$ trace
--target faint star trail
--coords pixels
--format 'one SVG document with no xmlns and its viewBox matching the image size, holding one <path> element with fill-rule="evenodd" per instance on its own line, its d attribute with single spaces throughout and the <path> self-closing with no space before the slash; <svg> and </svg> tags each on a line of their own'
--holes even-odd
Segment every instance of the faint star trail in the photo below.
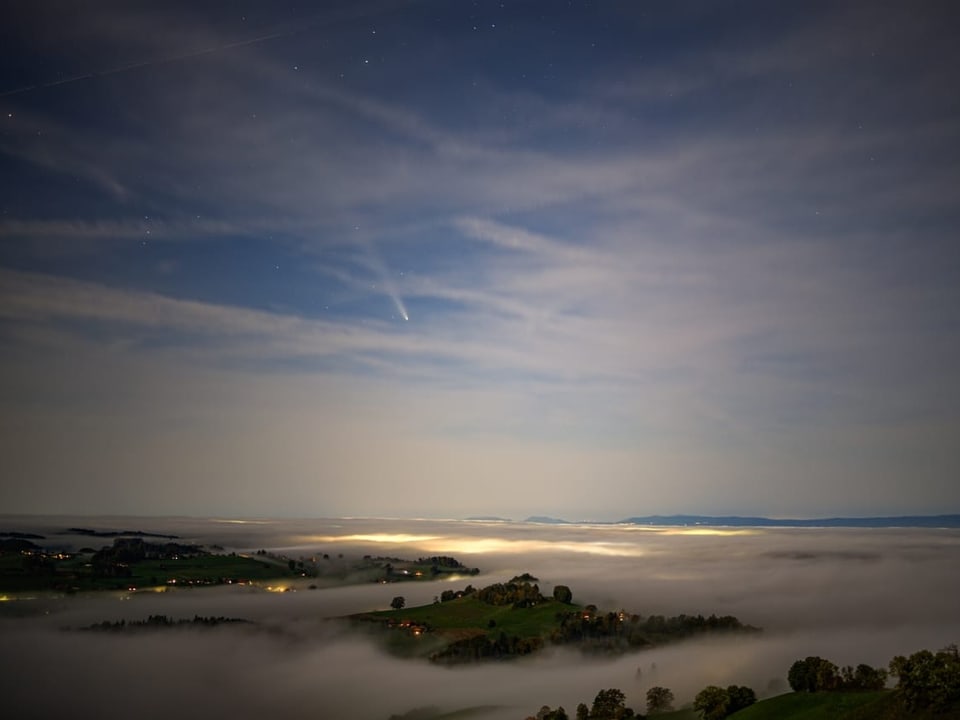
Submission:
<svg viewBox="0 0 960 720">
<path fill-rule="evenodd" d="M 114 67 L 104 70 L 94 71 L 56 80 L 29 85 L 0 92 L 0 98 L 8 97 L 30 92 L 118 74 L 152 66 L 162 65 L 209 55 L 241 47 L 253 45 L 314 30 L 320 27 L 373 14 L 399 4 L 398 0 L 384 0 L 364 8 L 354 8 L 331 15 L 321 13 L 299 21 L 292 28 L 288 22 L 285 29 L 247 39 L 216 45 L 202 49 Z"/>
<path fill-rule="evenodd" d="M 199 57 L 292 35 L 307 29 L 303 28 L 269 34 L 234 42 L 219 45 L 185 53 L 119 66 L 105 70 L 86 73 L 48 82 L 35 84 L 1 92 L 0 97 L 8 97 L 41 89 L 50 88 L 96 78 L 114 75 L 142 68 L 166 64 Z"/>
</svg>

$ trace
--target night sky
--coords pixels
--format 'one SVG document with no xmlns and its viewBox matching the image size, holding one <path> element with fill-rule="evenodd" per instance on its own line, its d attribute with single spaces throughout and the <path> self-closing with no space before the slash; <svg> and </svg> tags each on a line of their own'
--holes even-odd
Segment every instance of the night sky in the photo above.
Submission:
<svg viewBox="0 0 960 720">
<path fill-rule="evenodd" d="M 960 12 L 952 2 L 372 2 L 23 1 L 0 10 L 0 506 L 6 512 L 290 516 L 554 516 L 601 520 L 673 512 L 805 516 L 960 512 Z"/>
</svg>

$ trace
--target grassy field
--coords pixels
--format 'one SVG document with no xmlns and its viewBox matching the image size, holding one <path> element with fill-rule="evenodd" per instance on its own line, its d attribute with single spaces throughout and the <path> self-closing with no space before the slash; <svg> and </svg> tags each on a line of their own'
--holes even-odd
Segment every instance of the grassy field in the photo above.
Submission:
<svg viewBox="0 0 960 720">
<path fill-rule="evenodd" d="M 871 693 L 830 693 L 802 694 L 790 693 L 763 700 L 750 707 L 728 716 L 732 720 L 888 720 L 887 716 L 871 714 L 883 705 L 892 696 L 891 692 L 875 692 Z M 690 708 L 657 714 L 649 717 L 659 720 L 700 720 L 700 715 Z M 865 714 L 849 714 L 866 710 Z M 893 720 L 901 716 L 889 716 L 889 720 Z M 634 708 L 641 711 L 641 707 Z"/>
<path fill-rule="evenodd" d="M 731 616 L 649 616 L 603 611 L 542 596 L 531 578 L 520 577 L 505 583 L 496 583 L 457 598 L 416 607 L 357 614 L 349 617 L 356 622 L 393 629 L 387 647 L 402 654 L 422 654 L 437 662 L 453 663 L 498 660 L 531 654 L 550 644 L 571 644 L 593 654 L 618 654 L 629 649 L 670 643 L 698 634 L 729 632 L 759 632 Z"/>
<path fill-rule="evenodd" d="M 291 579 L 295 576 L 285 564 L 243 556 L 214 554 L 158 560 L 145 560 L 129 565 L 130 575 L 123 577 L 95 577 L 89 565 L 89 555 L 83 554 L 52 562 L 43 572 L 27 572 L 22 557 L 16 554 L 8 554 L 0 557 L 0 592 L 9 593 L 48 591 L 89 591 L 168 586 L 206 585 L 245 581 L 256 582 Z"/>
<path fill-rule="evenodd" d="M 307 578 L 323 586 L 385 582 L 391 583 L 426 582 L 462 575 L 468 576 L 480 572 L 457 564 L 453 558 L 423 559 L 415 561 L 396 558 L 348 558 L 326 555 L 295 559 L 260 551 L 252 555 L 181 552 L 165 549 L 159 554 L 154 547 L 150 554 L 164 559 L 142 559 L 125 564 L 129 574 L 94 574 L 92 564 L 95 559 L 93 552 L 65 553 L 34 548 L 28 551 L 0 551 L 0 594 L 40 592 L 77 592 L 167 586 L 211 585 L 242 582 L 263 582 L 299 578 Z"/>
<path fill-rule="evenodd" d="M 956 710 L 939 714 L 932 714 L 924 712 L 907 713 L 902 709 L 895 692 L 888 690 L 875 692 L 847 692 L 791 693 L 767 699 L 730 716 L 734 720 L 960 720 L 960 711 Z"/>
<path fill-rule="evenodd" d="M 482 602 L 474 594 L 462 598 L 410 608 L 366 613 L 350 616 L 352 620 L 362 624 L 395 627 L 384 638 L 386 649 L 394 654 L 405 657 L 425 657 L 434 659 L 455 644 L 473 638 L 486 637 L 492 641 L 503 635 L 524 639 L 547 638 L 558 624 L 557 613 L 579 610 L 581 606 L 561 603 L 551 598 L 531 607 L 515 608 L 511 605 L 494 605 Z"/>
<path fill-rule="evenodd" d="M 531 608 L 514 608 L 510 605 L 496 606 L 482 602 L 472 594 L 458 599 L 406 609 L 374 612 L 353 616 L 357 619 L 403 622 L 425 625 L 435 631 L 444 632 L 470 631 L 483 632 L 493 636 L 502 632 L 520 637 L 545 637 L 557 624 L 556 613 L 580 610 L 580 605 L 566 604 L 550 599 Z"/>
</svg>

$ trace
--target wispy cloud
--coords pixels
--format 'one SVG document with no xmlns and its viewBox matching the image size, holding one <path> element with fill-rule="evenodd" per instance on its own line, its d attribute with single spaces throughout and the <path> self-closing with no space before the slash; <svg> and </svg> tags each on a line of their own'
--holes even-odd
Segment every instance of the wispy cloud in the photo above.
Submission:
<svg viewBox="0 0 960 720">
<path fill-rule="evenodd" d="M 941 461 L 924 476 L 931 487 L 956 456 L 950 445 L 960 394 L 956 320 L 960 283 L 955 244 L 957 168 L 951 149 L 960 142 L 936 42 L 920 46 L 930 18 L 893 8 L 836 10 L 765 20 L 765 32 L 732 22 L 727 33 L 705 33 L 715 10 L 693 9 L 682 26 L 697 37 L 666 49 L 631 43 L 629 57 L 560 43 L 561 58 L 531 57 L 518 78 L 472 59 L 473 31 L 440 40 L 448 66 L 411 49 L 435 32 L 411 18 L 410 34 L 388 33 L 367 18 L 409 19 L 389 3 L 319 15 L 284 41 L 232 45 L 251 35 L 236 17 L 217 26 L 170 9 L 120 14 L 114 23 L 94 23 L 89 35 L 136 63 L 184 55 L 138 76 L 122 72 L 59 88 L 60 105 L 24 93 L 4 99 L 0 152 L 24 172 L 64 191 L 47 197 L 11 181 L 0 216 L 0 325 L 20 385 L 38 388 L 42 376 L 56 376 L 84 398 L 84 377 L 139 387 L 142 366 L 192 389 L 221 382 L 275 405 L 328 430 L 345 421 L 361 438 L 407 417 L 414 428 L 390 452 L 413 463 L 414 449 L 445 458 L 434 478 L 475 457 L 473 439 L 483 438 L 500 469 L 514 457 L 525 468 L 602 467 L 626 488 L 634 465 L 672 477 L 719 474 L 742 489 L 749 475 L 775 475 L 809 451 L 825 477 L 841 478 L 859 455 L 870 456 L 859 476 L 881 473 L 898 446 L 911 459 L 925 446 Z M 556 83 L 551 65 L 598 52 L 584 69 L 571 60 Z M 616 17 L 642 35 L 645 19 L 624 8 Z M 377 394 L 391 407 L 389 423 L 377 418 Z M 535 459 L 567 447 L 579 450 L 558 460 Z M 90 358 L 74 375 L 67 357 Z M 232 408 L 226 390 L 209 401 Z M 118 109 L 104 120 L 99 102 Z"/>
</svg>

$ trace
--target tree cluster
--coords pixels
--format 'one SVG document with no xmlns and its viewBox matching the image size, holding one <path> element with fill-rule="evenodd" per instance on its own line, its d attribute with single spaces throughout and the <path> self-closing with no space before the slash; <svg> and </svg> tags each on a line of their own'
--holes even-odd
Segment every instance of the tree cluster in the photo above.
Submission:
<svg viewBox="0 0 960 720">
<path fill-rule="evenodd" d="M 83 630 L 118 632 L 133 630 L 154 629 L 192 626 L 197 627 L 213 627 L 224 624 L 250 623 L 250 620 L 220 616 L 202 616 L 196 615 L 191 619 L 181 619 L 175 620 L 165 615 L 150 615 L 146 620 L 136 621 L 129 621 L 121 620 L 113 622 L 105 621 L 82 628 Z"/>
<path fill-rule="evenodd" d="M 423 565 L 430 565 L 431 574 L 436 575 L 441 573 L 442 569 L 459 571 L 465 574 L 476 575 L 480 573 L 479 568 L 468 568 L 455 558 L 450 556 L 432 556 L 419 558 L 416 564 Z"/>
<path fill-rule="evenodd" d="M 601 689 L 597 694 L 592 705 L 588 707 L 585 703 L 580 703 L 576 710 L 575 720 L 625 720 L 629 719 L 644 720 L 644 716 L 638 714 L 632 709 L 625 705 L 625 694 L 617 688 Z M 544 704 L 536 716 L 528 716 L 527 720 L 569 720 L 569 716 L 562 706 L 554 710 Z M 670 698 L 672 702 L 672 692 Z"/>
<path fill-rule="evenodd" d="M 576 720 L 619 720 L 629 718 L 639 720 L 673 710 L 674 694 L 670 689 L 660 686 L 650 687 L 646 694 L 647 716 L 641 715 L 625 705 L 625 694 L 616 687 L 599 691 L 591 708 L 582 702 L 578 705 L 575 716 Z M 732 685 L 726 688 L 711 686 L 704 688 L 696 697 L 693 707 L 704 720 L 722 720 L 730 715 L 755 703 L 756 699 L 755 692 L 749 687 Z M 530 715 L 526 720 L 568 720 L 568 715 L 561 706 L 554 710 L 545 704 L 535 717 Z"/>
<path fill-rule="evenodd" d="M 709 617 L 684 615 L 669 617 L 656 615 L 645 618 L 639 615 L 613 612 L 601 613 L 591 612 L 589 607 L 583 611 L 572 611 L 558 616 L 559 623 L 550 639 L 556 643 L 579 642 L 598 650 L 615 650 L 657 644 L 694 635 L 715 632 L 746 632 L 757 631 L 753 627 L 743 624 L 735 617 L 710 615 Z"/>
<path fill-rule="evenodd" d="M 91 559 L 93 574 L 99 577 L 128 577 L 133 574 L 128 565 L 147 560 L 165 560 L 209 554 L 199 545 L 170 542 L 166 543 L 154 543 L 146 541 L 140 537 L 122 537 L 114 539 L 112 546 L 105 546 L 95 553 Z"/>
<path fill-rule="evenodd" d="M 508 582 L 515 583 L 521 583 L 525 582 L 530 583 L 538 583 L 540 579 L 527 572 L 525 572 L 520 575 L 514 577 Z"/>
<path fill-rule="evenodd" d="M 544 704 L 538 712 L 536 716 L 529 716 L 524 720 L 569 720 L 569 716 L 563 707 L 561 706 L 554 710 Z"/>
<path fill-rule="evenodd" d="M 465 567 L 462 563 L 455 558 L 450 556 L 431 556 L 417 559 L 417 564 L 424 565 L 433 565 L 453 569 L 464 569 Z"/>
<path fill-rule="evenodd" d="M 576 716 L 577 720 L 618 720 L 638 717 L 633 709 L 625 706 L 625 694 L 615 687 L 610 689 L 600 690 L 594 700 L 592 707 L 587 711 L 585 704 L 578 705 Z"/>
<path fill-rule="evenodd" d="M 757 699 L 754 691 L 750 687 L 732 685 L 725 688 L 711 685 L 706 687 L 696 695 L 693 706 L 694 710 L 698 712 L 703 720 L 722 720 L 730 715 L 755 703 Z"/>
<path fill-rule="evenodd" d="M 860 664 L 855 668 L 847 665 L 841 669 L 831 662 L 818 656 L 808 656 L 806 659 L 795 661 L 788 671 L 788 681 L 794 692 L 803 692 L 879 690 L 885 686 L 888 672 L 881 668 L 874 668 L 865 664 Z"/>
<path fill-rule="evenodd" d="M 921 650 L 907 657 L 897 656 L 892 659 L 889 666 L 891 674 L 898 678 L 896 688 L 908 710 L 930 710 L 934 712 L 941 712 L 957 707 L 960 703 L 960 652 L 955 644 L 934 653 L 928 650 Z"/>
<path fill-rule="evenodd" d="M 540 592 L 539 585 L 526 582 L 510 582 L 506 583 L 497 583 L 477 590 L 477 596 L 480 601 L 488 604 L 498 606 L 511 605 L 518 608 L 529 607 L 545 601 L 544 597 Z"/>
<path fill-rule="evenodd" d="M 104 547 L 95 554 L 92 560 L 95 562 L 99 559 L 108 559 L 113 562 L 132 563 L 148 559 L 168 559 L 209 554 L 201 546 L 193 544 L 187 544 L 171 542 L 163 543 L 148 542 L 141 538 L 117 538 L 113 541 L 113 545 Z"/>
<path fill-rule="evenodd" d="M 477 590 L 470 584 L 460 591 L 446 590 L 439 595 L 440 602 L 446 602 L 469 595 L 475 594 L 480 601 L 492 605 L 499 606 L 512 605 L 519 608 L 533 606 L 547 599 L 540 593 L 539 586 L 516 578 L 507 583 L 496 583 Z"/>
<path fill-rule="evenodd" d="M 577 706 L 575 720 L 625 720 L 629 719 L 644 720 L 644 716 L 636 714 L 634 710 L 625 705 L 625 694 L 616 687 L 599 691 L 591 707 L 582 702 Z M 561 705 L 555 711 L 545 704 L 535 716 L 528 716 L 527 720 L 569 720 L 569 716 Z"/>
<path fill-rule="evenodd" d="M 456 599 L 475 593 L 476 589 L 471 585 L 469 585 L 462 590 L 457 591 L 451 590 L 444 590 L 439 597 L 442 602 L 447 602 Z"/>
<path fill-rule="evenodd" d="M 674 694 L 667 688 L 660 686 L 655 686 L 648 689 L 646 695 L 646 706 L 648 715 L 652 715 L 657 713 L 666 712 L 673 710 Z"/>
<path fill-rule="evenodd" d="M 454 642 L 431 656 L 431 660 L 452 663 L 462 663 L 490 659 L 499 659 L 527 655 L 543 648 L 543 640 L 538 637 L 521 637 L 514 635 L 508 635 L 502 630 L 496 638 L 489 637 L 485 634 L 477 635 Z"/>
</svg>

